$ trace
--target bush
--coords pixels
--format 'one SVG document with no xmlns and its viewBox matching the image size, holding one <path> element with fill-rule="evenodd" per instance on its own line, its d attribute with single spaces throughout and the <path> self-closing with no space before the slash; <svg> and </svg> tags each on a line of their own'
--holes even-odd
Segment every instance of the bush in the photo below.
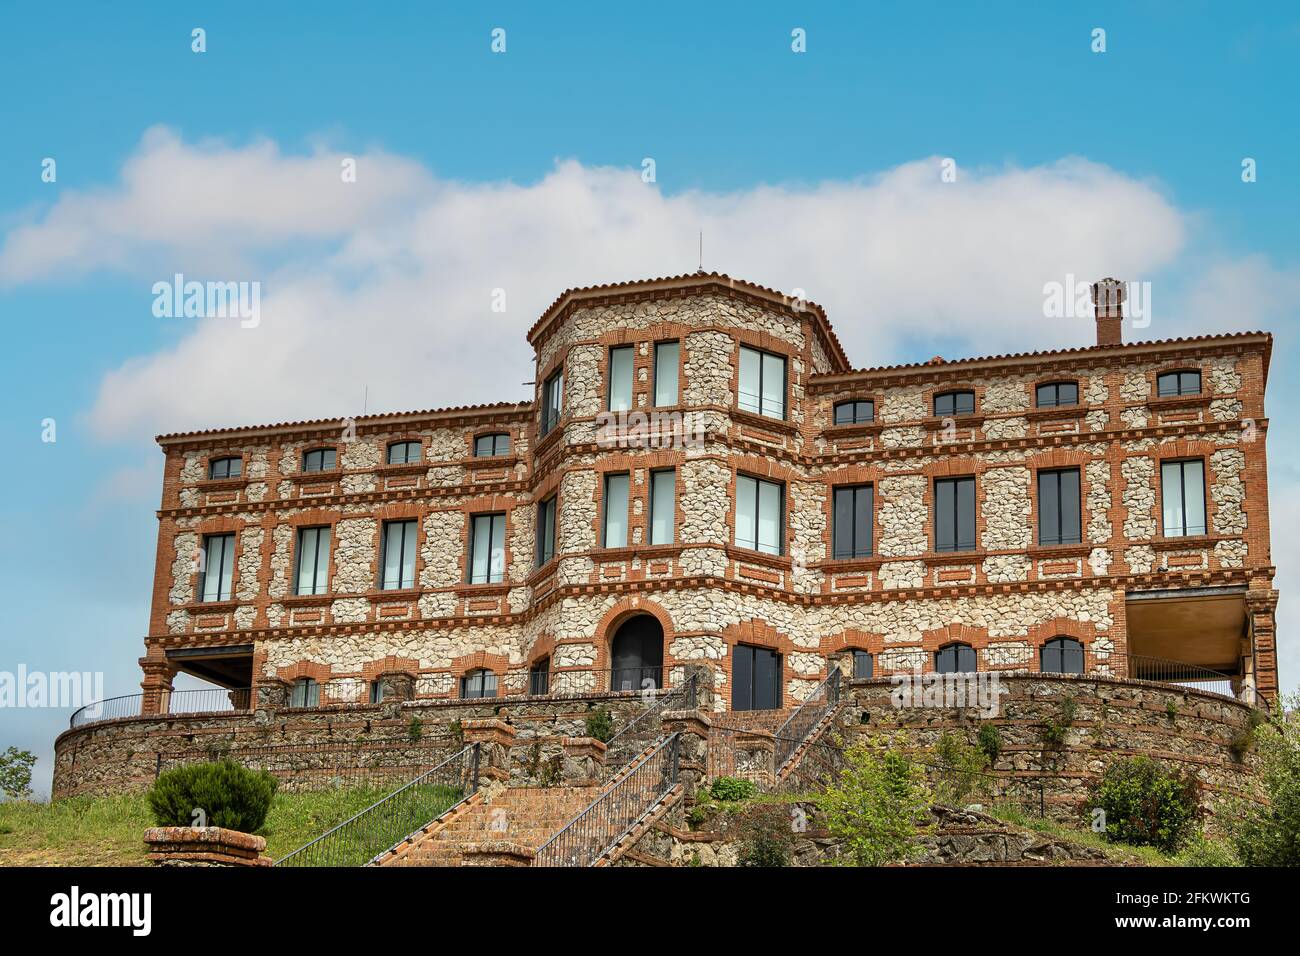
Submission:
<svg viewBox="0 0 1300 956">
<path fill-rule="evenodd" d="M 1247 866 L 1300 866 L 1300 708 L 1300 694 L 1293 694 L 1286 700 L 1287 710 L 1278 704 L 1270 723 L 1259 725 L 1253 736 L 1259 763 L 1259 776 L 1268 805 L 1237 800 L 1233 812 L 1226 815 L 1229 833 L 1239 858 Z"/>
<path fill-rule="evenodd" d="M 916 852 L 917 820 L 924 814 L 927 804 L 921 770 L 906 753 L 879 745 L 856 744 L 844 752 L 845 765 L 838 778 L 815 800 L 828 831 L 846 841 L 847 859 L 859 866 L 876 866 L 905 859 Z"/>
<path fill-rule="evenodd" d="M 277 787 L 276 779 L 266 770 L 252 771 L 228 759 L 222 762 L 191 764 L 164 771 L 147 794 L 147 802 L 159 826 L 192 826 L 196 824 L 195 810 L 202 810 L 206 824 L 253 834 L 263 826 Z"/>
<path fill-rule="evenodd" d="M 408 738 L 413 742 L 417 742 L 422 738 L 423 730 L 423 723 L 419 717 L 413 715 L 408 725 Z"/>
<path fill-rule="evenodd" d="M 36 760 L 35 754 L 22 750 L 10 745 L 6 750 L 0 753 L 0 791 L 10 798 L 21 799 L 31 797 L 31 785 L 32 770 Z"/>
<path fill-rule="evenodd" d="M 1000 753 L 1002 742 L 1000 733 L 995 725 L 988 723 L 981 723 L 977 736 L 977 745 L 986 758 L 990 766 L 995 764 Z"/>
<path fill-rule="evenodd" d="M 1178 865 L 1188 867 L 1239 867 L 1241 863 L 1231 845 L 1216 840 L 1212 840 L 1201 834 L 1195 834 L 1188 841 L 1183 849 L 1177 854 L 1176 861 Z"/>
<path fill-rule="evenodd" d="M 612 714 L 608 709 L 601 707 L 588 714 L 585 723 L 587 736 L 606 743 L 614 734 L 614 722 Z"/>
<path fill-rule="evenodd" d="M 710 794 L 713 799 L 724 802 L 740 801 L 752 798 L 757 792 L 757 785 L 750 780 L 732 777 L 720 777 L 714 780 L 710 788 Z"/>
<path fill-rule="evenodd" d="M 1176 852 L 1192 834 L 1199 814 L 1199 784 L 1189 772 L 1175 773 L 1150 758 L 1141 756 L 1114 761 L 1107 767 L 1100 781 L 1095 784 L 1086 807 L 1089 814 L 1099 808 L 1104 811 L 1105 835 L 1108 840 L 1138 846 L 1153 846 L 1167 853 Z"/>
<path fill-rule="evenodd" d="M 933 790 L 936 802 L 959 807 L 971 802 L 971 797 L 988 798 L 990 780 L 985 774 L 988 768 L 988 760 L 984 752 L 945 730 L 931 753 L 936 772 Z"/>
<path fill-rule="evenodd" d="M 790 865 L 794 838 L 793 834 L 791 808 L 781 804 L 768 804 L 750 807 L 736 829 L 743 840 L 737 862 L 741 867 L 782 867 Z"/>
</svg>

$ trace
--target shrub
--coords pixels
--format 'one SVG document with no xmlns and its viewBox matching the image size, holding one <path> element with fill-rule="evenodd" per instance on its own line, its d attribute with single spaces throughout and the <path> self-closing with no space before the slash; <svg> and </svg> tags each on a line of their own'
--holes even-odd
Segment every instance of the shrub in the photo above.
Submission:
<svg viewBox="0 0 1300 956">
<path fill-rule="evenodd" d="M 1300 694 L 1293 694 L 1286 700 L 1287 710 L 1279 703 L 1270 722 L 1259 726 L 1253 736 L 1259 760 L 1259 778 L 1268 803 L 1264 805 L 1238 800 L 1232 813 L 1226 814 L 1228 831 L 1241 862 L 1248 866 L 1300 866 L 1300 708 Z"/>
<path fill-rule="evenodd" d="M 413 715 L 408 725 L 408 737 L 413 742 L 419 741 L 422 737 L 423 729 L 423 723 L 419 717 Z"/>
<path fill-rule="evenodd" d="M 790 864 L 794 839 L 790 807 L 778 804 L 768 804 L 751 807 L 740 821 L 737 832 L 743 838 L 737 864 L 743 867 L 784 867 Z"/>
<path fill-rule="evenodd" d="M 249 833 L 255 833 L 264 823 L 277 787 L 276 779 L 266 770 L 251 770 L 229 760 L 219 762 L 184 765 L 163 772 L 147 794 L 147 802 L 159 826 L 195 826 L 194 810 L 202 810 L 208 826 L 216 826 Z"/>
<path fill-rule="evenodd" d="M 859 866 L 876 866 L 905 859 L 916 852 L 917 821 L 927 809 L 921 770 L 906 753 L 876 745 L 856 744 L 844 752 L 845 765 L 838 777 L 816 800 L 827 830 L 845 841 L 848 860 Z"/>
<path fill-rule="evenodd" d="M 1002 742 L 1000 733 L 995 725 L 988 723 L 981 723 L 977 736 L 977 745 L 985 756 L 990 766 L 994 765 L 1001 751 Z"/>
<path fill-rule="evenodd" d="M 587 736 L 594 738 L 606 743 L 614 734 L 614 723 L 612 713 L 604 707 L 600 707 L 588 714 L 585 723 Z"/>
<path fill-rule="evenodd" d="M 1052 749 L 1059 749 L 1064 746 L 1066 739 L 1066 731 L 1073 723 L 1078 705 L 1072 695 L 1067 695 L 1062 698 L 1059 708 L 1059 718 L 1046 720 L 1041 732 L 1042 738 L 1046 746 Z"/>
<path fill-rule="evenodd" d="M 1178 713 L 1178 704 L 1171 698 L 1166 701 L 1165 709 L 1167 718 L 1171 723 L 1175 721 Z"/>
<path fill-rule="evenodd" d="M 932 759 L 937 768 L 933 790 L 937 802 L 961 807 L 969 802 L 972 796 L 987 797 L 989 790 L 989 778 L 984 774 L 988 767 L 988 759 L 983 751 L 948 731 L 944 731 L 932 751 Z"/>
<path fill-rule="evenodd" d="M 749 780 L 733 777 L 719 777 L 712 782 L 710 789 L 710 795 L 717 801 L 728 802 L 746 800 L 752 798 L 757 792 L 757 785 Z"/>
<path fill-rule="evenodd" d="M 1201 834 L 1194 834 L 1175 858 L 1178 865 L 1189 867 L 1239 867 L 1241 863 L 1231 844 L 1209 839 Z"/>
<path fill-rule="evenodd" d="M 32 770 L 37 758 L 33 753 L 10 746 L 0 754 L 0 792 L 11 798 L 20 799 L 30 797 Z"/>
<path fill-rule="evenodd" d="M 1141 756 L 1114 761 L 1107 767 L 1101 779 L 1094 785 L 1086 807 L 1088 814 L 1099 808 L 1104 812 L 1105 835 L 1108 840 L 1138 846 L 1153 846 L 1167 853 L 1175 852 L 1192 835 L 1199 813 L 1199 785 L 1192 774 L 1171 771 L 1150 758 Z"/>
</svg>

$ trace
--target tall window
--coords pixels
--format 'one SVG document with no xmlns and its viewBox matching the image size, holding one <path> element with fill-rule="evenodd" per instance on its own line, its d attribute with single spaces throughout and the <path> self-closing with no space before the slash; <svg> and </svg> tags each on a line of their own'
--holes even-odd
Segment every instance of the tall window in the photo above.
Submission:
<svg viewBox="0 0 1300 956">
<path fill-rule="evenodd" d="M 1074 382 L 1056 382 L 1038 385 L 1036 389 L 1036 407 L 1047 407 L 1070 406 L 1078 404 L 1078 385 Z"/>
<path fill-rule="evenodd" d="M 543 402 L 541 426 L 542 435 L 547 435 L 558 422 L 562 409 L 563 387 L 563 372 L 561 368 L 545 380 L 543 391 Z"/>
<path fill-rule="evenodd" d="M 382 562 L 380 588 L 386 590 L 412 588 L 415 582 L 417 523 L 414 519 L 385 522 L 383 526 L 383 538 L 381 546 Z"/>
<path fill-rule="evenodd" d="M 540 696 L 549 694 L 550 656 L 542 658 L 530 667 L 529 676 L 528 694 L 532 696 Z"/>
<path fill-rule="evenodd" d="M 474 699 L 493 698 L 497 696 L 497 678 L 494 673 L 485 669 L 472 670 L 461 678 L 461 698 L 468 699 Z"/>
<path fill-rule="evenodd" d="M 874 420 L 874 402 L 870 400 L 854 400 L 837 403 L 834 407 L 834 425 L 846 425 L 868 423 Z"/>
<path fill-rule="evenodd" d="M 603 548 L 622 548 L 627 546 L 629 478 L 627 473 L 606 475 L 604 481 L 604 509 Z"/>
<path fill-rule="evenodd" d="M 371 704 L 378 704 L 383 701 L 385 694 L 385 683 L 381 680 L 370 681 L 369 690 L 369 700 Z"/>
<path fill-rule="evenodd" d="M 538 505 L 536 524 L 536 562 L 538 567 L 545 565 L 553 558 L 555 549 L 556 531 L 555 521 L 556 517 L 556 497 L 552 496 Z"/>
<path fill-rule="evenodd" d="M 1157 396 L 1162 397 L 1197 394 L 1201 393 L 1201 375 L 1199 371 L 1188 370 L 1174 372 L 1162 373 L 1157 376 Z"/>
<path fill-rule="evenodd" d="M 504 577 L 504 537 L 506 517 L 504 513 L 474 515 L 471 520 L 469 550 L 470 555 L 468 580 L 471 584 L 503 582 Z"/>
<path fill-rule="evenodd" d="M 318 682 L 311 678 L 301 678 L 293 683 L 290 690 L 288 706 L 302 708 L 319 706 L 320 690 Z"/>
<path fill-rule="evenodd" d="M 1080 492 L 1080 473 L 1078 468 L 1038 471 L 1038 528 L 1039 544 L 1046 545 L 1081 543 Z"/>
<path fill-rule="evenodd" d="M 204 541 L 204 563 L 202 579 L 202 601 L 226 601 L 231 599 L 232 590 L 235 537 L 234 533 L 206 535 Z"/>
<path fill-rule="evenodd" d="M 934 416 L 956 416 L 973 414 L 975 409 L 975 395 L 973 391 L 952 391 L 934 395 Z"/>
<path fill-rule="evenodd" d="M 209 467 L 208 479 L 223 479 L 240 477 L 242 473 L 242 457 L 224 457 L 211 460 Z"/>
<path fill-rule="evenodd" d="M 331 530 L 329 526 L 300 528 L 298 534 L 297 563 L 295 578 L 295 593 L 302 595 L 318 595 L 327 593 L 329 577 L 328 573 L 330 554 Z"/>
<path fill-rule="evenodd" d="M 873 659 L 871 654 L 864 650 L 855 649 L 852 653 L 853 657 L 853 677 L 861 679 L 870 678 L 873 676 Z"/>
<path fill-rule="evenodd" d="M 871 556 L 872 533 L 873 487 L 869 485 L 834 488 L 833 497 L 833 559 L 847 559 Z"/>
<path fill-rule="evenodd" d="M 941 648 L 935 652 L 935 670 L 939 673 L 970 673 L 978 670 L 976 652 L 971 646 L 963 643 L 952 643 Z"/>
<path fill-rule="evenodd" d="M 394 465 L 416 463 L 422 461 L 422 450 L 420 441 L 398 441 L 390 444 L 387 449 L 387 464 Z"/>
<path fill-rule="evenodd" d="M 782 659 L 778 653 L 770 649 L 740 644 L 733 648 L 732 675 L 733 692 L 732 709 L 738 711 L 779 709 L 781 698 Z"/>
<path fill-rule="evenodd" d="M 474 449 L 474 457 L 488 457 L 509 455 L 510 451 L 510 435 L 506 433 L 498 433 L 478 436 L 475 440 Z"/>
<path fill-rule="evenodd" d="M 740 362 L 738 407 L 742 410 L 780 419 L 785 419 L 785 394 L 786 360 L 780 356 L 743 346 L 740 349 Z"/>
<path fill-rule="evenodd" d="M 1084 674 L 1084 651 L 1082 643 L 1070 637 L 1057 637 L 1045 642 L 1040 652 L 1040 670 L 1045 673 Z"/>
<path fill-rule="evenodd" d="M 1203 460 L 1198 459 L 1161 462 L 1161 475 L 1164 537 L 1178 537 L 1207 534 L 1204 490 Z"/>
<path fill-rule="evenodd" d="M 935 551 L 954 551 L 973 550 L 976 544 L 975 495 L 975 477 L 935 479 Z"/>
<path fill-rule="evenodd" d="M 654 361 L 654 403 L 657 408 L 678 405 L 678 391 L 680 352 L 679 341 L 666 341 L 655 344 Z"/>
<path fill-rule="evenodd" d="M 654 545 L 672 544 L 675 539 L 675 469 L 663 469 L 650 472 L 650 518 L 649 522 L 650 536 L 649 544 Z"/>
<path fill-rule="evenodd" d="M 628 410 L 632 408 L 633 385 L 633 348 L 628 345 L 609 349 L 608 386 L 608 408 L 612 411 Z"/>
<path fill-rule="evenodd" d="M 316 472 L 333 470 L 336 466 L 336 450 L 332 448 L 322 448 L 304 452 L 302 468 L 303 472 Z"/>
<path fill-rule="evenodd" d="M 736 481 L 736 521 L 735 544 L 740 547 L 756 550 L 775 555 L 783 554 L 783 488 L 781 484 L 738 474 Z"/>
</svg>

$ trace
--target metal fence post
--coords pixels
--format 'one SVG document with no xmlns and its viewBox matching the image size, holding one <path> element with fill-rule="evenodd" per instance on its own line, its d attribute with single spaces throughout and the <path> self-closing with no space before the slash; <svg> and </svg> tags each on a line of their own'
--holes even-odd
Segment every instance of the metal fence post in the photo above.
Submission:
<svg viewBox="0 0 1300 956">
<path fill-rule="evenodd" d="M 475 743 L 473 747 L 471 793 L 476 793 L 479 786 L 479 771 L 480 765 L 481 743 Z"/>
</svg>

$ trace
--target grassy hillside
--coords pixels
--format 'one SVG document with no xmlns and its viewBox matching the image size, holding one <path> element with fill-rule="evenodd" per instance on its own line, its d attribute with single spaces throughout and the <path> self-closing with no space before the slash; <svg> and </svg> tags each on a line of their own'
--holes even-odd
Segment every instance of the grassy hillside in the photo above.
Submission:
<svg viewBox="0 0 1300 956">
<path fill-rule="evenodd" d="M 146 865 L 147 861 L 143 831 L 154 824 L 142 794 L 103 797 L 76 797 L 52 803 L 0 802 L 0 866 L 71 866 Z M 267 855 L 277 859 L 381 798 L 389 790 L 361 788 L 309 793 L 277 793 L 261 835 L 267 839 Z"/>
</svg>

